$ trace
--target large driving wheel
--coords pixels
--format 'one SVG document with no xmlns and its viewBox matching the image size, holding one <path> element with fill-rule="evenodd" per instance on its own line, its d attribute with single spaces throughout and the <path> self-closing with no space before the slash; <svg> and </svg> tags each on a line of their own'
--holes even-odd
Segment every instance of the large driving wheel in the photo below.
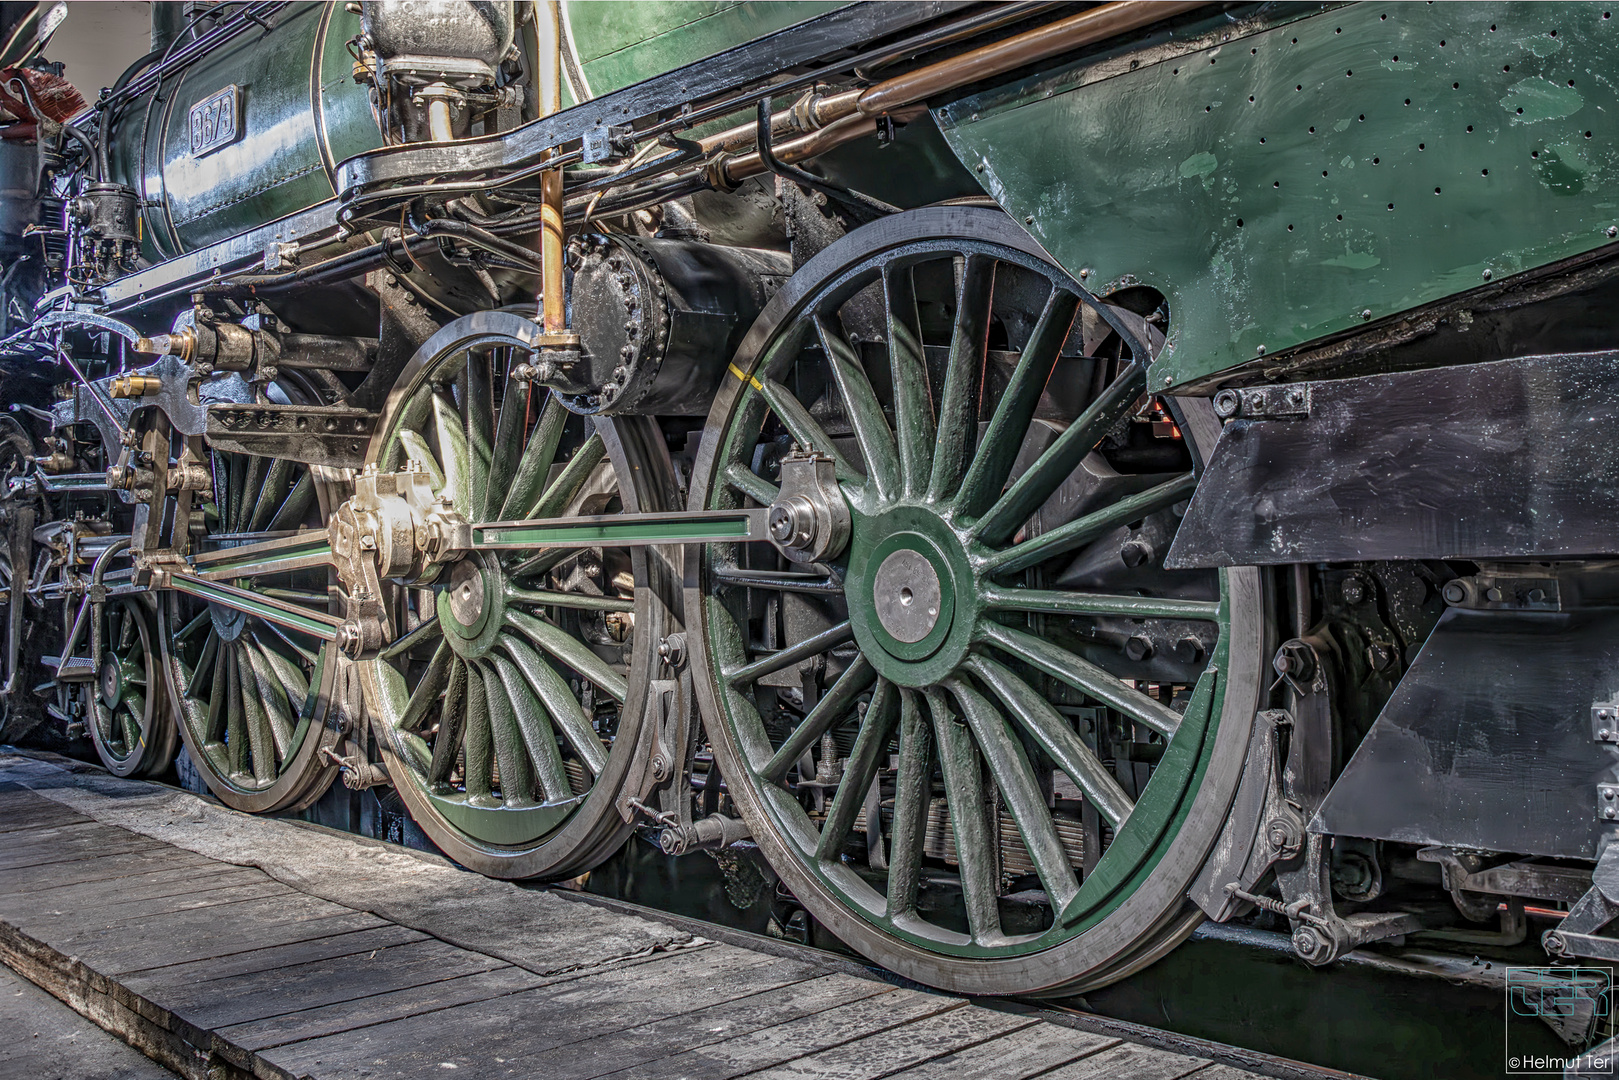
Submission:
<svg viewBox="0 0 1619 1080">
<path fill-rule="evenodd" d="M 574 876 L 590 868 L 622 844 L 631 827 L 621 791 L 636 762 L 657 644 L 670 630 L 669 603 L 678 601 L 677 573 L 650 548 L 532 548 L 473 551 L 441 571 L 432 588 L 396 588 L 392 598 L 396 640 L 360 667 L 373 726 L 393 783 L 417 823 L 451 858 L 480 873 L 506 878 Z M 389 472 L 412 462 L 429 472 L 434 490 L 473 522 L 668 510 L 675 503 L 673 473 L 658 430 L 650 419 L 592 420 L 569 413 L 555 395 L 511 376 L 512 368 L 530 358 L 538 327 L 510 312 L 483 312 L 453 321 L 426 343 L 406 368 L 382 415 L 367 461 Z"/>
<path fill-rule="evenodd" d="M 325 750 L 335 745 L 346 709 L 337 648 L 315 633 L 202 599 L 178 590 L 168 590 L 159 602 L 159 635 L 170 694 L 189 758 L 213 794 L 231 808 L 257 813 L 303 808 L 319 797 L 337 774 Z M 306 530 L 323 530 L 328 516 L 347 495 L 351 483 L 344 471 L 255 455 L 209 451 L 212 501 L 200 507 L 200 529 L 191 535 L 191 551 L 206 555 Z M 339 611 L 333 570 L 325 565 L 266 574 L 244 561 L 241 577 L 225 579 L 225 584 L 325 615 Z M 316 399 L 311 388 L 284 381 L 270 388 L 270 401 L 298 403 Z"/>
<path fill-rule="evenodd" d="M 1215 430 L 1206 406 L 1187 405 L 1178 424 L 1145 394 L 1144 360 L 1118 348 L 1125 320 L 1087 304 L 1084 291 L 999 212 L 940 207 L 898 215 L 854 232 L 803 266 L 755 324 L 710 415 L 691 486 L 691 510 L 776 503 L 782 454 L 827 456 L 853 519 L 846 548 L 812 566 L 785 562 L 771 545 L 708 545 L 687 591 L 686 614 L 703 715 L 730 793 L 769 860 L 806 909 L 849 944 L 900 975 L 960 993 L 1044 994 L 1103 984 L 1149 962 L 1187 935 L 1200 917 L 1185 895 L 1219 832 L 1238 782 L 1260 686 L 1261 614 L 1256 571 L 1166 572 L 1160 565 Z"/>
</svg>

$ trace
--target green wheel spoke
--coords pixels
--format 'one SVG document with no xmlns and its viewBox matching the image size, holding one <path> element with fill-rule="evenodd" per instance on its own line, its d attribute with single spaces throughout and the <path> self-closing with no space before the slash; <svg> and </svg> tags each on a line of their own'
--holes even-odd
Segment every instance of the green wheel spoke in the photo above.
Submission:
<svg viewBox="0 0 1619 1080">
<path fill-rule="evenodd" d="M 866 465 L 868 477 L 881 495 L 894 496 L 900 492 L 900 468 L 895 440 L 860 358 L 831 317 L 821 313 L 814 318 L 814 324 Z"/>
<path fill-rule="evenodd" d="M 269 752 L 264 755 L 265 764 L 272 770 L 277 762 L 282 759 L 290 747 L 292 736 L 291 718 L 296 715 L 280 680 L 255 645 L 245 637 L 240 641 L 238 652 L 246 667 L 244 701 L 249 703 L 250 722 L 263 724 L 271 739 Z M 255 772 L 259 773 L 260 746 L 254 742 Z"/>
<path fill-rule="evenodd" d="M 944 502 L 956 494 L 977 440 L 980 381 L 987 348 L 987 339 L 996 268 L 995 260 L 987 255 L 970 254 L 963 260 L 950 346 L 949 364 L 938 411 L 938 429 L 928 494 L 931 501 Z"/>
<path fill-rule="evenodd" d="M 380 650 L 379 657 L 386 660 L 401 656 L 418 646 L 443 637 L 443 629 L 436 617 L 425 619 L 411 630 Z"/>
<path fill-rule="evenodd" d="M 500 643 L 547 714 L 592 775 L 600 775 L 606 765 L 607 753 L 594 729 L 591 720 L 559 674 L 535 651 L 514 635 L 503 635 Z"/>
<path fill-rule="evenodd" d="M 903 495 L 914 498 L 925 495 L 931 475 L 935 430 L 928 374 L 923 347 L 913 277 L 909 267 L 886 267 L 882 276 L 886 319 L 886 339 L 894 391 L 895 427 Z"/>
<path fill-rule="evenodd" d="M 960 867 L 963 898 L 973 942 L 981 944 L 994 944 L 1003 938 L 993 855 L 994 843 L 982 773 L 982 763 L 969 729 L 957 716 L 942 692 L 931 688 L 926 693 L 945 786 L 947 804 Z"/>
<path fill-rule="evenodd" d="M 467 664 L 466 715 L 464 745 L 464 783 L 467 802 L 472 805 L 490 807 L 499 805 L 492 795 L 495 754 L 490 712 L 491 706 L 485 676 L 471 664 Z"/>
<path fill-rule="evenodd" d="M 1052 291 L 994 411 L 957 496 L 957 513 L 970 518 L 980 516 L 1000 495 L 1019 452 L 1041 396 L 1053 372 L 1079 307 L 1079 297 L 1065 289 L 1057 288 Z"/>
<path fill-rule="evenodd" d="M 1008 542 L 1022 525 L 1050 498 L 1081 462 L 1128 413 L 1146 389 L 1146 371 L 1142 366 L 1131 365 L 1075 420 L 1007 490 L 973 526 L 973 537 L 989 547 L 999 547 Z"/>
<path fill-rule="evenodd" d="M 1196 485 L 1195 474 L 1188 473 L 1090 513 L 1028 541 L 1006 549 L 984 560 L 983 571 L 986 575 L 1004 575 L 1033 567 L 1057 555 L 1076 549 L 1119 527 L 1165 509 L 1189 497 Z"/>
<path fill-rule="evenodd" d="M 1120 827 L 1134 810 L 1134 804 L 1111 773 L 1045 698 L 1003 665 L 986 657 L 973 657 L 966 665 L 1006 706 L 1018 723 L 1056 764 L 1081 790 L 1103 818 L 1115 828 Z"/>
<path fill-rule="evenodd" d="M 449 645 L 441 643 L 435 651 L 425 674 L 410 695 L 408 704 L 394 726 L 403 731 L 416 732 L 422 728 L 430 715 L 433 708 L 448 685 L 455 656 Z"/>
<path fill-rule="evenodd" d="M 531 400 L 536 392 L 531 383 L 510 380 L 506 384 L 489 461 L 489 479 L 483 504 L 478 510 L 478 518 L 486 520 L 499 511 L 509 491 L 517 469 L 518 457 L 508 453 L 501 452 L 501 448 L 519 445 L 523 435 Z"/>
<path fill-rule="evenodd" d="M 519 611 L 508 609 L 506 617 L 510 625 L 541 648 L 577 672 L 621 703 L 626 699 L 628 688 L 626 680 L 615 672 L 580 640 L 533 616 Z"/>
<path fill-rule="evenodd" d="M 850 463 L 821 426 L 785 386 L 771 378 L 761 381 L 761 393 L 799 446 L 826 454 L 833 459 L 837 480 L 849 483 L 862 483 L 866 477 Z"/>
<path fill-rule="evenodd" d="M 516 467 L 514 477 L 497 516 L 501 520 L 514 520 L 536 516 L 528 512 L 539 500 L 562 438 L 568 412 L 554 394 L 547 397 L 539 420 L 527 443 Z"/>
<path fill-rule="evenodd" d="M 399 433 L 399 439 L 405 459 L 419 464 L 427 474 L 434 493 L 448 497 L 447 482 L 444 470 L 424 437 L 416 431 L 407 429 Z"/>
<path fill-rule="evenodd" d="M 854 745 L 844 766 L 844 771 L 821 833 L 816 856 L 823 860 L 837 860 L 884 760 L 888 745 L 892 738 L 898 715 L 898 692 L 891 682 L 880 679 L 875 684 L 870 705 L 866 712 Z M 867 820 L 867 831 L 880 828 L 880 821 Z"/>
<path fill-rule="evenodd" d="M 1182 719 L 1178 713 L 1140 691 L 1127 686 L 1116 677 L 1081 657 L 1042 638 L 990 621 L 986 621 L 980 626 L 984 641 L 1086 694 L 1095 700 L 1119 711 L 1167 737 L 1173 736 Z"/>
<path fill-rule="evenodd" d="M 887 915 L 891 920 L 914 916 L 931 799 L 932 741 L 929 725 L 919 706 L 919 695 L 914 690 L 902 689 L 899 724 L 899 765 L 896 775 L 887 890 Z"/>
<path fill-rule="evenodd" d="M 766 675 L 779 671 L 824 652 L 853 639 L 853 625 L 846 621 L 835 625 L 791 647 L 766 655 L 761 659 L 726 674 L 727 681 L 736 686 L 751 684 Z"/>
<path fill-rule="evenodd" d="M 467 709 L 468 665 L 458 658 L 452 658 L 451 671 L 447 681 L 439 717 L 439 726 L 432 745 L 432 755 L 427 776 L 430 785 L 447 785 L 458 758 L 467 722 Z"/>
<path fill-rule="evenodd" d="M 559 607 L 583 610 L 625 612 L 633 612 L 636 604 L 632 599 L 543 590 L 526 589 L 508 583 L 506 587 L 506 598 L 512 602 L 551 607 Z"/>
<path fill-rule="evenodd" d="M 1000 792 L 1001 801 L 1011 815 L 1048 896 L 1058 913 L 1064 910 L 1078 892 L 1078 880 L 1068 859 L 1024 750 L 995 706 L 963 680 L 948 680 L 945 685 L 957 702 Z"/>
<path fill-rule="evenodd" d="M 763 506 L 770 506 L 780 497 L 780 488 L 759 476 L 750 469 L 739 463 L 732 463 L 726 467 L 725 475 L 729 486 Z"/>
<path fill-rule="evenodd" d="M 806 751 L 810 749 L 832 725 L 853 711 L 856 699 L 875 683 L 876 671 L 865 657 L 859 656 L 810 710 L 800 723 L 760 770 L 760 774 L 770 782 L 780 782 Z"/>
<path fill-rule="evenodd" d="M 482 516 L 488 495 L 494 436 L 493 378 L 491 352 L 487 349 L 480 349 L 469 354 L 464 372 L 465 410 L 465 434 L 468 451 L 468 483 L 465 513 L 475 519 Z"/>
<path fill-rule="evenodd" d="M 1198 621 L 1217 620 L 1220 606 L 1217 601 L 1188 600 L 1145 596 L 1116 595 L 1037 589 L 1006 588 L 991 583 L 981 588 L 980 597 L 987 609 L 1065 615 L 1114 616 L 1141 619 L 1156 618 Z"/>
<path fill-rule="evenodd" d="M 543 793 L 544 801 L 556 801 L 571 795 L 550 721 L 542 706 L 532 695 L 518 673 L 507 661 L 492 654 L 477 666 L 484 680 L 488 697 L 496 758 L 499 766 L 502 801 L 509 808 L 535 805 L 536 782 Z"/>
<path fill-rule="evenodd" d="M 283 504 L 293 482 L 292 473 L 294 466 L 290 460 L 277 458 L 271 461 L 266 473 L 262 488 L 258 491 L 253 510 L 246 524 L 246 531 L 252 532 L 265 529 L 275 517 L 275 513 Z"/>
<path fill-rule="evenodd" d="M 226 661 L 225 728 L 225 740 L 230 753 L 233 774 L 246 776 L 252 774 L 253 757 L 250 751 L 250 738 L 256 734 L 250 732 L 246 711 L 243 680 L 236 648 L 221 648 Z"/>
<path fill-rule="evenodd" d="M 562 516 L 582 490 L 605 456 L 606 448 L 600 434 L 592 434 L 588 440 L 576 451 L 553 482 L 547 487 L 537 503 L 524 517 L 543 518 Z"/>
<path fill-rule="evenodd" d="M 251 771 L 255 782 L 262 785 L 272 782 L 276 775 L 276 762 L 274 737 L 265 703 L 259 695 L 261 691 L 243 647 L 238 647 L 231 650 L 236 677 L 234 681 L 239 695 L 236 702 L 242 710 L 247 737 L 247 759 L 244 763 L 244 772 Z"/>
<path fill-rule="evenodd" d="M 462 421 L 455 404 L 446 391 L 441 390 L 433 394 L 433 430 L 438 451 L 437 457 L 444 471 L 444 494 L 460 512 L 466 513 L 470 508 L 470 453 Z"/>
<path fill-rule="evenodd" d="M 306 469 L 299 476 L 292 489 L 266 527 L 267 531 L 276 532 L 296 529 L 305 520 L 317 500 L 313 475 Z"/>
<path fill-rule="evenodd" d="M 524 696 L 513 698 L 512 689 L 505 684 L 505 672 L 488 663 L 474 664 L 481 678 L 488 704 L 489 718 L 502 803 L 509 808 L 534 805 L 536 782 L 533 768 L 518 717 L 519 702 L 527 718 L 532 718 L 534 710 Z M 546 798 L 552 794 L 547 788 Z"/>
</svg>

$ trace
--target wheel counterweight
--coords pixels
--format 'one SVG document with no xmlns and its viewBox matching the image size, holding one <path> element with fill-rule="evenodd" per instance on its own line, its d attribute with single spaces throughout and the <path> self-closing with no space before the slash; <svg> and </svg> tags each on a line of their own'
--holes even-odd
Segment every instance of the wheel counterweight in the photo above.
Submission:
<svg viewBox="0 0 1619 1080">
<path fill-rule="evenodd" d="M 1133 325 L 1092 298 L 999 213 L 954 207 L 899 215 L 849 234 L 806 265 L 764 312 L 711 413 L 690 490 L 692 511 L 767 504 L 778 543 L 822 502 L 848 508 L 847 543 L 817 550 L 759 545 L 708 545 L 685 594 L 699 694 L 726 784 L 771 863 L 810 912 L 851 945 L 903 975 L 950 990 L 978 993 L 1055 993 L 1111 981 L 1158 956 L 1196 925 L 1184 893 L 1215 839 L 1235 790 L 1260 688 L 1261 620 L 1256 572 L 1167 573 L 1152 559 L 1123 557 L 1128 542 L 1166 551 L 1211 431 L 1194 403 L 1176 424 L 1146 392 L 1140 358 L 1119 347 Z M 1107 457 L 1139 416 L 1149 429 L 1179 466 L 1163 471 L 1114 470 Z M 809 460 L 836 478 L 822 490 L 800 478 Z"/>
</svg>

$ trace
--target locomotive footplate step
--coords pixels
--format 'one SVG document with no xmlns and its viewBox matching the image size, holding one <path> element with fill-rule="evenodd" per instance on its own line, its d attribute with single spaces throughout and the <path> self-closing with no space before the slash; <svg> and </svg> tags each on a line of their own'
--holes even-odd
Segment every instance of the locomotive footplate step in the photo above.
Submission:
<svg viewBox="0 0 1619 1080">
<path fill-rule="evenodd" d="M 285 820 L 251 817 L 170 787 L 124 780 L 60 759 L 0 753 L 0 959 L 92 1020 L 187 1077 L 317 1078 L 442 1077 L 462 1068 L 479 1077 L 543 1075 L 558 1080 L 747 1076 L 868 1078 L 965 1076 L 1233 1080 L 1256 1073 L 1061 1022 L 1064 1018 L 1025 1006 L 985 1007 L 957 997 L 894 986 L 833 957 L 784 946 L 774 953 L 711 940 L 662 922 L 468 873 L 446 860 Z"/>
</svg>

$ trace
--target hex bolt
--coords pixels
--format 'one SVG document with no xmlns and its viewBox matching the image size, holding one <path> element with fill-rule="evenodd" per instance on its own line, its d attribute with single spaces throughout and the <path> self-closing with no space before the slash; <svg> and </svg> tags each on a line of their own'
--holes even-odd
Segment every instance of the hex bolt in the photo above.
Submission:
<svg viewBox="0 0 1619 1080">
<path fill-rule="evenodd" d="M 1177 641 L 1174 647 L 1174 655 L 1176 660 L 1184 664 L 1195 664 L 1201 659 L 1204 653 L 1202 642 L 1195 637 L 1187 636 Z"/>
<path fill-rule="evenodd" d="M 1146 637 L 1139 635 L 1134 635 L 1127 640 L 1124 647 L 1124 652 L 1128 659 L 1138 662 L 1150 659 L 1154 651 L 1153 643 Z"/>
<path fill-rule="evenodd" d="M 1442 592 L 1443 598 L 1447 604 L 1454 606 L 1463 604 L 1467 600 L 1468 592 L 1467 587 L 1459 580 L 1452 580 L 1444 585 Z"/>
<path fill-rule="evenodd" d="M 1242 402 L 1242 397 L 1238 391 L 1228 388 L 1220 391 L 1214 396 L 1213 403 L 1214 410 L 1220 418 L 1231 418 L 1239 412 Z"/>
<path fill-rule="evenodd" d="M 1353 604 L 1358 604 L 1364 601 L 1366 597 L 1366 589 L 1364 581 L 1354 575 L 1344 579 L 1342 586 L 1342 595 L 1346 603 Z"/>
</svg>

